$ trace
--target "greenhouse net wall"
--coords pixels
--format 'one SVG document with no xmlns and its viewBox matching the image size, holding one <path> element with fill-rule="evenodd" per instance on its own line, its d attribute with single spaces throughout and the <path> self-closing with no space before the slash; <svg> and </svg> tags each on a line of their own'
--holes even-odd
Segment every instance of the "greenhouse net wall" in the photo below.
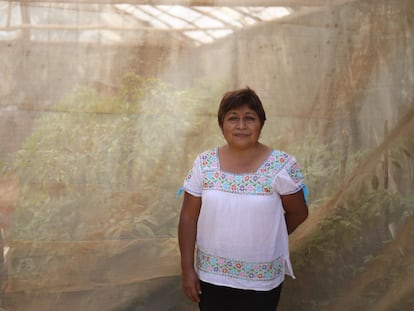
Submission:
<svg viewBox="0 0 414 311">
<path fill-rule="evenodd" d="M 248 86 L 253 88 L 263 101 L 267 117 L 261 140 L 272 147 L 294 154 L 302 165 L 309 190 L 310 217 L 290 238 L 291 256 L 296 279 L 286 278 L 279 309 L 293 311 L 414 310 L 414 2 L 410 0 L 344 1 L 301 0 L 249 1 L 62 1 L 0 1 L 0 241 L 3 251 L 0 257 L 0 310 L 83 310 L 197 310 L 197 306 L 187 300 L 181 290 L 177 227 L 182 198 L 176 195 L 197 153 L 224 143 L 216 118 L 218 103 L 226 90 Z"/>
</svg>

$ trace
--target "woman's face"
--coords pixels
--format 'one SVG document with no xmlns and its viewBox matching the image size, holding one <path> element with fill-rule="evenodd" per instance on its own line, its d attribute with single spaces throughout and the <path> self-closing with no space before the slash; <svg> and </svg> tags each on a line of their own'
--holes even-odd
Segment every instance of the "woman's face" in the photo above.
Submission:
<svg viewBox="0 0 414 311">
<path fill-rule="evenodd" d="M 261 131 L 261 123 L 259 118 L 256 112 L 248 107 L 246 104 L 238 108 L 234 109 L 227 112 L 224 117 L 222 130 L 224 138 L 231 147 L 235 147 L 241 149 L 246 149 L 252 147 L 256 145 L 259 139 Z"/>
</svg>

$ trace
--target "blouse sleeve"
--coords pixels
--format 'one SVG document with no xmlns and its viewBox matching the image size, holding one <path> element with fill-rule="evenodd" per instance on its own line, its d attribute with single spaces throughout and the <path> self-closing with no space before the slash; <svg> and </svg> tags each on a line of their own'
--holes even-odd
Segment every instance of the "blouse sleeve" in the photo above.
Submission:
<svg viewBox="0 0 414 311">
<path fill-rule="evenodd" d="M 277 192 L 281 195 L 286 195 L 295 193 L 301 190 L 305 186 L 304 181 L 304 177 L 299 164 L 294 157 L 291 157 L 288 162 L 283 168 L 276 176 L 274 182 L 274 186 Z"/>
<path fill-rule="evenodd" d="M 197 157 L 195 161 L 194 162 L 193 166 L 187 175 L 187 176 L 184 181 L 183 188 L 185 191 L 192 195 L 197 197 L 201 197 L 202 193 L 202 178 L 200 168 L 200 157 Z"/>
</svg>

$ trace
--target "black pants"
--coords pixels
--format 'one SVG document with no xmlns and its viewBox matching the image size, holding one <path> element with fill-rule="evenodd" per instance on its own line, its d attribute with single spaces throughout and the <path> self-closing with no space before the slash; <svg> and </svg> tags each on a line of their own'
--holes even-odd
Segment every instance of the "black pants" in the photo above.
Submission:
<svg viewBox="0 0 414 311">
<path fill-rule="evenodd" d="M 275 288 L 269 291 L 261 291 L 237 289 L 228 287 L 214 285 L 201 281 L 201 288 L 202 292 L 199 305 L 200 311 L 231 311 L 235 310 L 240 311 L 276 311 L 279 300 L 282 286 L 282 284 Z"/>
</svg>

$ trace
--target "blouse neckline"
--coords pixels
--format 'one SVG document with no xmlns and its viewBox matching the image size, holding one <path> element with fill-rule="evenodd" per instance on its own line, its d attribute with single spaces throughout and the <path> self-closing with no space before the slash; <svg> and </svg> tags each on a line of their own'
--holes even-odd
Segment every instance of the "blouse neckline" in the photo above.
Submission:
<svg viewBox="0 0 414 311">
<path fill-rule="evenodd" d="M 215 154 L 217 159 L 217 163 L 218 169 L 219 171 L 227 174 L 231 174 L 235 176 L 242 176 L 256 174 L 264 167 L 269 160 L 272 155 L 273 155 L 275 151 L 273 148 L 259 166 L 254 172 L 249 172 L 237 173 L 229 171 L 223 170 L 221 167 L 220 159 L 219 154 L 219 147 L 216 147 L 215 150 Z"/>
</svg>

